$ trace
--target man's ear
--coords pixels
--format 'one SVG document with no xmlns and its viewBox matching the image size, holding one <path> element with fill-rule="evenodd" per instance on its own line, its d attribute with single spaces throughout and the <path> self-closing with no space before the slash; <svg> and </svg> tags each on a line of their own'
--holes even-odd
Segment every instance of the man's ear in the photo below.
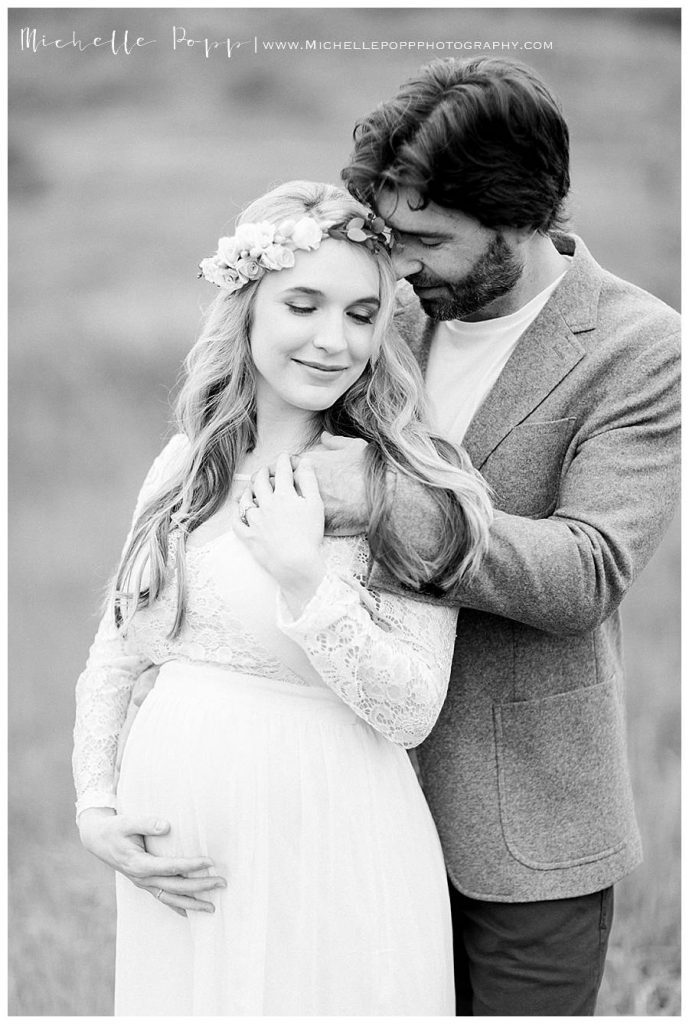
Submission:
<svg viewBox="0 0 689 1024">
<path fill-rule="evenodd" d="M 397 283 L 395 295 L 396 305 L 395 314 L 410 306 L 417 306 L 419 303 L 412 286 L 406 279 L 402 278 Z"/>
</svg>

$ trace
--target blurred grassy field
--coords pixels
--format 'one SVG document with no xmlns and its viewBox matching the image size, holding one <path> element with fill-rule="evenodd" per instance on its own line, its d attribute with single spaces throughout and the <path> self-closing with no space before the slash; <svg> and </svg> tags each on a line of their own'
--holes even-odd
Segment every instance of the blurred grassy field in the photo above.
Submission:
<svg viewBox="0 0 689 1024">
<path fill-rule="evenodd" d="M 500 40 L 553 42 L 552 49 L 517 53 L 538 68 L 561 95 L 573 137 L 572 223 L 603 265 L 679 306 L 679 35 L 677 14 L 667 10 L 562 9 L 156 10 L 11 10 L 9 31 L 10 101 L 11 550 L 10 689 L 10 1013 L 14 1015 L 107 1015 L 112 1011 L 113 887 L 109 872 L 80 850 L 73 826 L 70 756 L 74 682 L 86 656 L 102 586 L 117 556 L 136 492 L 168 423 L 168 397 L 209 293 L 194 271 L 244 203 L 273 184 L 296 176 L 336 181 L 347 158 L 352 124 L 428 58 L 417 51 L 252 52 L 253 46 L 205 59 L 199 48 L 172 53 L 172 25 L 184 26 L 193 38 L 264 40 Z M 646 857 L 644 866 L 618 886 L 616 922 L 598 1012 L 607 1015 L 677 1015 L 679 1011 L 679 527 L 677 522 L 625 603 L 630 749 Z M 128 57 L 103 50 L 19 52 L 19 31 L 28 24 L 51 38 L 108 36 L 114 28 L 157 43 Z"/>
</svg>

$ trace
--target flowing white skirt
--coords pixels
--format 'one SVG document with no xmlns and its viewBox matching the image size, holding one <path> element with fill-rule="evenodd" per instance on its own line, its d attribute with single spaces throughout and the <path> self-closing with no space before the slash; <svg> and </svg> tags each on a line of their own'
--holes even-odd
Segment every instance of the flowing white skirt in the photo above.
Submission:
<svg viewBox="0 0 689 1024">
<path fill-rule="evenodd" d="M 127 742 L 118 792 L 121 813 L 151 815 L 171 821 L 171 832 L 148 843 L 151 853 L 210 856 L 229 885 L 213 892 L 214 914 L 193 912 L 183 919 L 121 876 L 117 878 L 118 923 L 115 1015 L 454 1015 L 450 910 L 442 853 L 433 822 L 406 751 L 377 734 L 329 690 L 264 679 L 209 666 L 174 662 L 164 665 L 153 690 L 140 709 Z"/>
</svg>

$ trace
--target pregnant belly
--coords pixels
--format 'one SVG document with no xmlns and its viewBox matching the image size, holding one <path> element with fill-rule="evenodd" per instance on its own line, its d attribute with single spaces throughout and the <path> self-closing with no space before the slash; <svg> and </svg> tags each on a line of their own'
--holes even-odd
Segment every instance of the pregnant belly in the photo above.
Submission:
<svg viewBox="0 0 689 1024">
<path fill-rule="evenodd" d="M 282 845 L 293 851 L 319 836 L 354 852 L 357 837 L 370 835 L 380 848 L 405 850 L 411 842 L 428 842 L 435 849 L 439 840 L 407 753 L 375 731 L 326 688 L 305 687 L 234 673 L 214 667 L 172 663 L 164 666 L 154 688 L 138 712 L 125 749 L 118 792 L 120 812 L 162 816 L 173 824 L 169 835 L 152 840 L 151 852 L 245 858 L 245 850 Z"/>
</svg>

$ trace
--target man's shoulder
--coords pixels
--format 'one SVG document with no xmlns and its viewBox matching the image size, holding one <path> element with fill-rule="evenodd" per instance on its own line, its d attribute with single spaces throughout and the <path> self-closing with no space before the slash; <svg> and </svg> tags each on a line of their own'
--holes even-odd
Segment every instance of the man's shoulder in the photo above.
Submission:
<svg viewBox="0 0 689 1024">
<path fill-rule="evenodd" d="M 554 303 L 562 308 L 565 319 L 576 332 L 583 331 L 580 339 L 586 347 L 585 336 L 592 328 L 591 345 L 598 347 L 606 338 L 611 344 L 622 343 L 630 344 L 635 337 L 645 344 L 667 340 L 676 345 L 682 319 L 677 311 L 656 296 L 599 265 L 578 236 L 561 235 L 554 241 L 558 249 L 574 256 L 573 263 L 562 287 L 553 297 Z"/>
<path fill-rule="evenodd" d="M 657 338 L 677 336 L 681 325 L 680 313 L 658 297 L 638 286 L 603 269 L 599 309 L 600 325 L 612 329 L 624 325 L 639 331 L 649 337 L 649 333 Z"/>
</svg>

